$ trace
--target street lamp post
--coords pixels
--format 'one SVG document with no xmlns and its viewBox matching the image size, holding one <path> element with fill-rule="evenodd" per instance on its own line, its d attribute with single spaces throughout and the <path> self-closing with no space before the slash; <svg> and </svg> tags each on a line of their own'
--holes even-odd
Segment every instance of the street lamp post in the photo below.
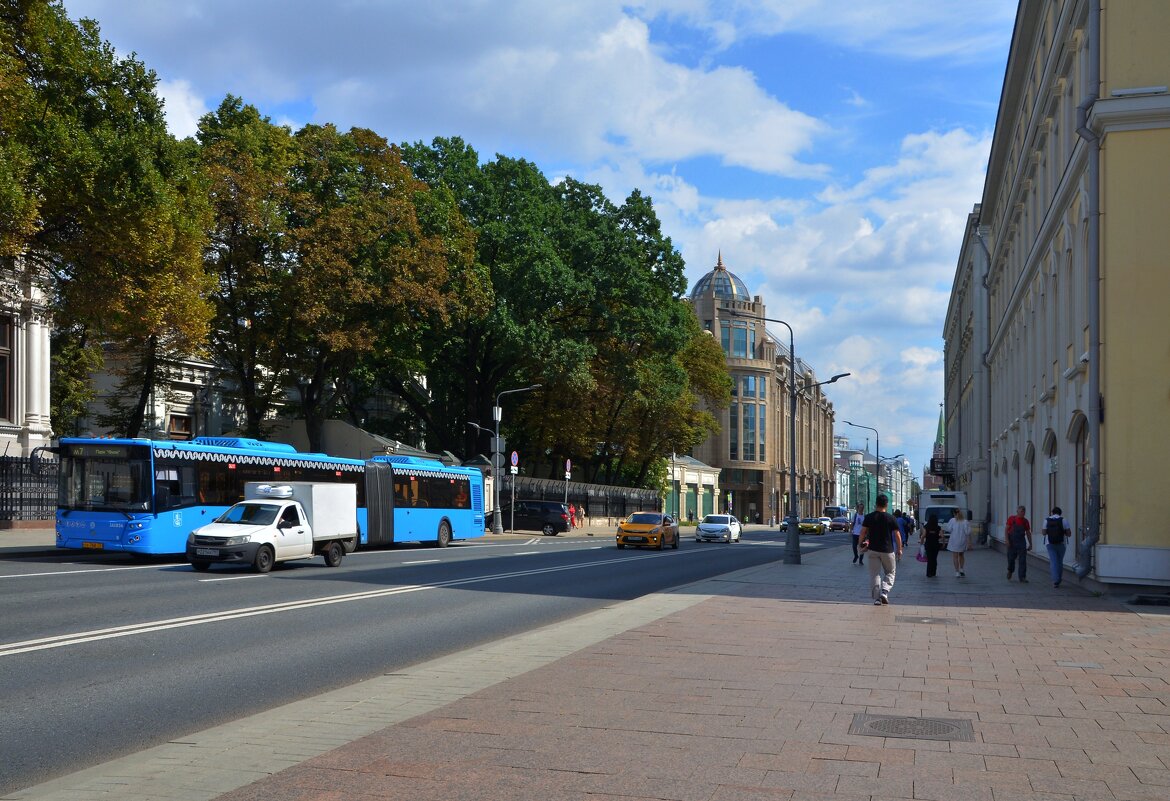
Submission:
<svg viewBox="0 0 1170 801">
<path fill-rule="evenodd" d="M 502 519 L 500 512 L 500 471 L 503 455 L 500 446 L 500 424 L 502 416 L 501 400 L 504 395 L 528 391 L 540 388 L 542 384 L 534 384 L 527 387 L 503 391 L 497 394 L 496 403 L 493 409 L 493 416 L 495 425 L 493 447 L 493 456 L 492 463 L 494 506 L 493 513 L 492 534 L 503 534 Z"/>
<path fill-rule="evenodd" d="M 844 423 L 851 426 L 861 428 L 872 431 L 875 435 L 875 473 L 876 493 L 880 496 L 880 436 L 876 428 L 857 424 L 851 422 L 846 420 Z"/>
<path fill-rule="evenodd" d="M 895 497 L 891 498 L 891 505 L 896 508 L 900 508 L 906 502 L 901 468 L 898 464 L 897 491 Z M 892 468 L 898 459 L 904 456 L 904 452 L 897 455 L 883 458 L 881 461 L 887 463 L 888 468 Z M 890 478 L 891 494 L 894 495 L 893 489 L 894 485 L 894 476 L 891 470 Z"/>
<path fill-rule="evenodd" d="M 781 324 L 788 330 L 790 341 L 789 353 L 791 362 L 790 389 L 789 432 L 790 447 L 789 452 L 789 492 L 790 498 L 788 522 L 786 528 L 786 538 L 784 564 L 801 564 L 799 533 L 798 495 L 796 489 L 796 408 L 798 391 L 796 381 L 796 366 L 793 329 L 786 321 L 775 318 L 758 317 L 728 310 L 730 316 L 759 320 Z M 824 383 L 832 383 L 849 373 L 845 373 L 833 377 Z"/>
</svg>

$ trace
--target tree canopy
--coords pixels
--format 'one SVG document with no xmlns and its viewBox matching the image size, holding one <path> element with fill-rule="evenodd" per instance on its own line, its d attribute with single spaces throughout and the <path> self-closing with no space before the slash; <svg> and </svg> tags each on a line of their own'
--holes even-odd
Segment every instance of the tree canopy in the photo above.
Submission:
<svg viewBox="0 0 1170 801">
<path fill-rule="evenodd" d="M 114 344 L 121 384 L 102 422 L 124 434 L 140 433 L 152 392 L 166 386 L 168 366 L 194 356 L 209 358 L 233 394 L 244 434 L 260 437 L 278 409 L 305 418 L 311 447 L 318 449 L 323 420 L 339 414 L 380 433 L 470 456 L 487 445 L 467 423 L 489 426 L 499 393 L 539 383 L 540 390 L 508 397 L 503 429 L 537 474 L 556 475 L 569 457 L 593 480 L 654 485 L 665 455 L 691 449 L 717 427 L 710 410 L 728 403 L 730 386 L 718 344 L 700 328 L 685 301 L 684 261 L 660 226 L 651 199 L 636 191 L 617 204 L 597 186 L 566 177 L 551 183 L 532 162 L 499 154 L 487 162 L 459 137 L 397 146 L 369 129 L 312 124 L 295 131 L 274 123 L 242 99 L 230 95 L 200 121 L 196 138 L 179 142 L 167 132 L 155 74 L 134 57 L 118 57 L 92 21 L 70 22 L 60 1 L 0 0 L 0 267 L 25 266 L 43 278 L 54 307 L 55 414 L 77 420 L 91 394 L 83 377 L 98 367 L 101 345 Z"/>
</svg>

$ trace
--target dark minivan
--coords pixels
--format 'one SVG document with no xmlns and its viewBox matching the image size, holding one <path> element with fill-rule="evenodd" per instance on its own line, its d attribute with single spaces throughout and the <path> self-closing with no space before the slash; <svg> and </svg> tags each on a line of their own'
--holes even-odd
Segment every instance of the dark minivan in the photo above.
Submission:
<svg viewBox="0 0 1170 801">
<path fill-rule="evenodd" d="M 546 536 L 569 531 L 570 527 L 568 507 L 562 502 L 538 500 L 516 500 L 514 507 L 514 520 L 512 505 L 501 506 L 501 517 L 502 525 L 505 530 L 525 530 L 540 531 Z"/>
</svg>

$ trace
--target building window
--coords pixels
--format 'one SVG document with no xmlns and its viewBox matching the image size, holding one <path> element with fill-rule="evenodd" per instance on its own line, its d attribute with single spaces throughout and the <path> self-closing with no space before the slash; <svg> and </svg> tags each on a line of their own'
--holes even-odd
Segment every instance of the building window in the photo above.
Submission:
<svg viewBox="0 0 1170 801">
<path fill-rule="evenodd" d="M 192 420 L 190 416 L 186 415 L 171 414 L 169 418 L 168 425 L 168 434 L 171 439 L 188 440 L 192 438 Z"/>
<path fill-rule="evenodd" d="M 739 358 L 748 358 L 748 348 L 747 329 L 746 325 L 736 325 L 733 330 L 733 347 L 732 356 Z"/>
<path fill-rule="evenodd" d="M 765 404 L 761 404 L 757 407 L 758 411 L 758 417 L 759 461 L 767 461 L 765 445 L 766 441 L 766 424 L 767 408 Z M 762 398 L 763 379 L 760 383 Z"/>
<path fill-rule="evenodd" d="M 726 356 L 731 356 L 730 341 L 730 324 L 724 321 L 721 325 L 721 338 L 722 348 Z"/>
<path fill-rule="evenodd" d="M 739 405 L 736 403 L 731 403 L 729 407 L 729 423 L 728 427 L 730 447 L 729 448 L 729 458 L 733 460 L 738 460 L 739 422 Z"/>
<path fill-rule="evenodd" d="M 13 317 L 5 315 L 0 315 L 0 419 L 9 421 L 13 420 L 12 394 L 14 362 L 13 355 L 14 327 Z"/>
<path fill-rule="evenodd" d="M 756 457 L 756 442 L 755 435 L 756 413 L 756 404 L 744 404 L 743 409 L 743 460 L 754 461 Z"/>
</svg>

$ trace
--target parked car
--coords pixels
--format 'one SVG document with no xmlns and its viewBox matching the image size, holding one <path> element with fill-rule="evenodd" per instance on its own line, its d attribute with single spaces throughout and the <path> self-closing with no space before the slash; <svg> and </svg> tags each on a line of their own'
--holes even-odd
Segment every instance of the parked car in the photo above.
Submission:
<svg viewBox="0 0 1170 801">
<path fill-rule="evenodd" d="M 679 528 L 677 522 L 669 515 L 659 512 L 647 512 L 643 511 L 634 513 L 620 523 L 615 536 L 617 549 L 623 549 L 628 545 L 632 547 L 653 547 L 660 550 L 667 544 L 676 550 L 679 546 Z"/>
<path fill-rule="evenodd" d="M 521 531 L 526 530 L 539 531 L 546 536 L 554 536 L 559 533 L 569 531 L 571 527 L 569 517 L 568 507 L 562 502 L 538 500 L 516 500 L 514 507 L 510 504 L 501 507 L 501 518 L 503 529 Z M 513 508 L 515 513 L 513 518 Z"/>
<path fill-rule="evenodd" d="M 799 525 L 799 532 L 803 534 L 805 533 L 822 535 L 826 532 L 826 528 L 819 517 L 808 517 L 800 520 Z"/>
<path fill-rule="evenodd" d="M 709 514 L 697 525 L 695 538 L 697 542 L 721 540 L 728 543 L 740 541 L 741 531 L 741 524 L 734 516 L 726 514 Z"/>
<path fill-rule="evenodd" d="M 831 531 L 839 531 L 846 532 L 850 531 L 851 526 L 850 521 L 847 517 L 836 517 L 832 519 L 829 527 Z"/>
</svg>

